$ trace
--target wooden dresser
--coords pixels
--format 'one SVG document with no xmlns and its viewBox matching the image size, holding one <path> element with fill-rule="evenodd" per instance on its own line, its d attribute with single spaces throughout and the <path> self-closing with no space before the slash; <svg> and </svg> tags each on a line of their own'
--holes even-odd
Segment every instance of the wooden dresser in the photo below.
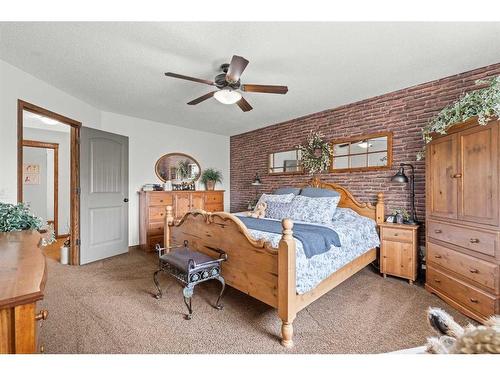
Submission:
<svg viewBox="0 0 500 375">
<path fill-rule="evenodd" d="M 41 236 L 37 231 L 24 231 L 20 232 L 0 233 L 0 354 L 29 353 L 43 352 L 43 346 L 37 342 L 37 321 L 47 319 L 47 311 L 37 311 L 36 303 L 43 298 L 43 294 L 46 278 L 46 268 L 45 257 L 39 247 Z"/>
<path fill-rule="evenodd" d="M 156 244 L 163 246 L 164 223 L 165 217 L 166 207 L 170 205 L 173 209 L 174 218 L 178 220 L 182 218 L 188 211 L 195 209 L 200 209 L 211 212 L 224 211 L 224 190 L 216 190 L 214 191 L 165 191 L 139 192 L 140 196 L 140 245 L 143 250 L 148 251 L 153 251 Z"/>
<path fill-rule="evenodd" d="M 454 307 L 475 320 L 483 322 L 491 315 L 500 313 L 500 221 L 499 217 L 500 193 L 500 142 L 499 121 L 493 121 L 484 126 L 479 126 L 475 120 L 453 126 L 445 136 L 438 136 L 427 146 L 426 165 L 426 255 L 427 262 L 426 289 L 437 295 Z"/>
</svg>

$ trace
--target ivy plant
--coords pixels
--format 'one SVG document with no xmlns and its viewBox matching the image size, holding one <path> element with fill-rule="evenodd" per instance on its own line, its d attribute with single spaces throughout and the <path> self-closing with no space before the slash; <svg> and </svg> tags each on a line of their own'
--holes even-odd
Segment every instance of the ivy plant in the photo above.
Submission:
<svg viewBox="0 0 500 375">
<path fill-rule="evenodd" d="M 486 125 L 490 120 L 500 117 L 500 76 L 487 80 L 478 80 L 475 84 L 487 86 L 466 93 L 460 97 L 457 101 L 445 107 L 422 129 L 422 133 L 425 144 L 429 143 L 432 139 L 432 133 L 442 134 L 446 134 L 449 128 L 458 123 L 463 122 L 477 116 L 479 125 Z M 420 151 L 417 156 L 417 160 L 421 160 L 424 155 L 424 151 Z"/>
<path fill-rule="evenodd" d="M 26 230 L 37 230 L 42 228 L 43 224 L 43 220 L 30 212 L 29 207 L 21 203 L 15 205 L 0 202 L 0 232 L 8 232 Z"/>
</svg>

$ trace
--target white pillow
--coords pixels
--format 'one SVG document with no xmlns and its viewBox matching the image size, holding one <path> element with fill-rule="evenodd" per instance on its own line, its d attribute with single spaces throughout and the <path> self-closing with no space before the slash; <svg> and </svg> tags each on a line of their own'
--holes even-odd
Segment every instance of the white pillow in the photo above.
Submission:
<svg viewBox="0 0 500 375">
<path fill-rule="evenodd" d="M 271 194 L 262 194 L 257 203 L 255 207 L 256 207 L 261 203 L 266 202 L 275 202 L 288 203 L 292 202 L 292 201 L 295 196 L 293 193 L 289 193 L 291 194 L 281 194 L 277 195 Z"/>
<path fill-rule="evenodd" d="M 338 204 L 340 200 L 340 196 L 332 197 L 317 197 L 313 198 L 299 195 L 294 197 L 290 205 L 290 219 L 305 222 L 327 224 L 331 222 L 332 220 Z"/>
</svg>

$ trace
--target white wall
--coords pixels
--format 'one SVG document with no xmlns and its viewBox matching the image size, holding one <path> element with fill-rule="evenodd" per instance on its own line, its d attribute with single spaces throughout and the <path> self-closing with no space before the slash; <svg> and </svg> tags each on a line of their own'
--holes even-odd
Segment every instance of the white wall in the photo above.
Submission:
<svg viewBox="0 0 500 375">
<path fill-rule="evenodd" d="M 46 150 L 42 148 L 24 147 L 23 152 L 23 164 L 34 164 L 38 165 L 40 169 L 39 178 L 39 184 L 23 184 L 23 201 L 30 206 L 31 211 L 37 216 L 46 220 L 48 219 L 47 204 L 48 185 L 47 176 L 48 173 L 47 168 L 47 154 Z"/>
<path fill-rule="evenodd" d="M 24 139 L 44 142 L 55 143 L 59 144 L 58 151 L 58 226 L 57 230 L 59 235 L 68 234 L 70 226 L 70 204 L 71 200 L 70 189 L 70 173 L 71 169 L 70 158 L 70 146 L 71 140 L 69 132 L 54 131 L 24 127 L 23 132 Z M 53 206 L 53 197 L 50 204 Z M 53 196 L 53 189 L 51 189 L 51 195 Z M 53 149 L 49 151 L 53 154 Z"/>
<path fill-rule="evenodd" d="M 202 168 L 213 167 L 221 170 L 224 177 L 223 188 L 227 190 L 225 198 L 226 208 L 229 208 L 229 137 L 212 134 L 101 111 L 74 97 L 0 60 L 0 201 L 15 203 L 17 199 L 17 100 L 21 99 L 82 122 L 83 126 L 99 129 L 124 135 L 129 137 L 129 179 L 130 183 L 129 194 L 130 203 L 129 210 L 129 245 L 138 245 L 138 197 L 137 192 L 141 185 L 148 182 L 159 182 L 154 173 L 154 166 L 157 159 L 162 155 L 169 152 L 183 152 L 191 155 L 198 160 Z"/>
</svg>

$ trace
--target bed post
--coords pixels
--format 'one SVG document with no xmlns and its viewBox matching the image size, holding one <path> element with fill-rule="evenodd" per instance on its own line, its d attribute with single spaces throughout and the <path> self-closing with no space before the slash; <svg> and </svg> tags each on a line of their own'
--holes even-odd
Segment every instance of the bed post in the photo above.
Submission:
<svg viewBox="0 0 500 375">
<path fill-rule="evenodd" d="M 164 246 L 166 250 L 166 252 L 169 252 L 171 244 L 170 226 L 172 226 L 174 222 L 173 211 L 173 207 L 169 205 L 169 206 L 166 207 L 166 212 L 164 230 Z"/>
<path fill-rule="evenodd" d="M 293 321 L 296 316 L 296 255 L 295 242 L 292 236 L 293 221 L 289 219 L 283 219 L 282 224 L 283 230 L 283 234 L 279 243 L 278 258 L 278 313 L 282 323 L 281 331 L 282 335 L 281 344 L 286 347 L 293 347 Z"/>
<path fill-rule="evenodd" d="M 377 194 L 376 213 L 376 220 L 377 224 L 379 224 L 383 223 L 385 218 L 384 207 L 384 195 L 381 191 Z"/>
</svg>

